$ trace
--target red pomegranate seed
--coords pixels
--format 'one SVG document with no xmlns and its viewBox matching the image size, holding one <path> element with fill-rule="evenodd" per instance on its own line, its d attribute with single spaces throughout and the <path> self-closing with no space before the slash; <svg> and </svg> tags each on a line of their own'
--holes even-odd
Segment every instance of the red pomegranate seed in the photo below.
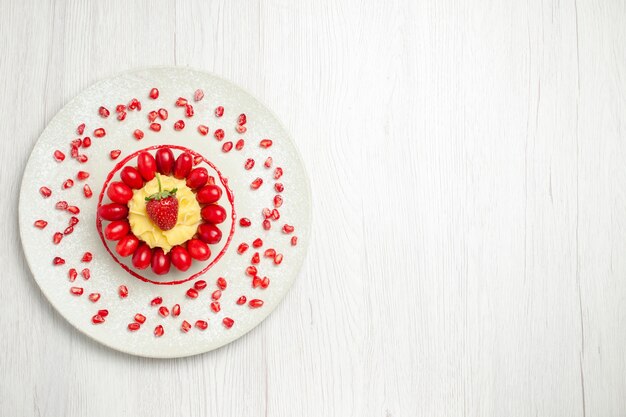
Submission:
<svg viewBox="0 0 626 417">
<path fill-rule="evenodd" d="M 75 268 L 71 268 L 68 272 L 68 278 L 70 282 L 74 282 L 76 279 L 78 275 L 78 273 L 76 269 Z"/>
<path fill-rule="evenodd" d="M 227 282 L 223 277 L 219 277 L 217 280 L 217 285 L 219 289 L 224 290 L 227 288 Z"/>
<path fill-rule="evenodd" d="M 262 210 L 262 214 L 265 219 L 267 219 L 271 217 L 271 210 L 269 208 L 265 208 Z"/>
<path fill-rule="evenodd" d="M 58 150 L 55 150 L 53 155 L 55 160 L 59 162 L 63 161 L 65 158 L 65 154 L 62 152 Z"/>
<path fill-rule="evenodd" d="M 194 157 L 194 166 L 198 165 L 203 160 L 202 156 L 198 156 Z"/>
<path fill-rule="evenodd" d="M 67 180 L 63 182 L 62 187 L 63 189 L 67 189 L 72 187 L 74 185 L 74 181 L 70 179 L 67 179 Z"/>
<path fill-rule="evenodd" d="M 163 120 L 167 120 L 168 118 L 168 112 L 166 109 L 162 108 L 160 108 L 157 112 L 160 119 Z"/>
<path fill-rule="evenodd" d="M 194 110 L 192 105 L 188 104 L 185 107 L 185 116 L 188 118 L 193 117 L 194 113 Z"/>
<path fill-rule="evenodd" d="M 122 121 L 126 119 L 127 113 L 125 112 L 120 112 L 119 114 L 118 112 L 117 119 L 118 121 Z"/>
<path fill-rule="evenodd" d="M 267 249 L 264 253 L 264 257 L 273 258 L 276 254 L 276 253 L 275 249 L 269 248 L 271 249 Z"/>
<path fill-rule="evenodd" d="M 102 106 L 100 106 L 98 111 L 99 115 L 104 118 L 105 118 L 109 117 L 110 113 L 110 111 L 109 110 Z"/>
<path fill-rule="evenodd" d="M 135 322 L 141 324 L 145 323 L 146 319 L 146 318 L 143 314 L 137 313 L 134 317 Z"/>
<path fill-rule="evenodd" d="M 34 222 L 34 226 L 38 228 L 43 229 L 47 226 L 48 222 L 47 222 L 43 220 L 37 220 Z"/>
<path fill-rule="evenodd" d="M 222 147 L 222 151 L 226 153 L 233 149 L 233 143 L 230 141 L 228 141 L 224 143 Z"/>
<path fill-rule="evenodd" d="M 88 148 L 90 147 L 92 142 L 90 137 L 85 137 L 82 142 L 82 147 L 84 148 Z"/>
<path fill-rule="evenodd" d="M 175 122 L 174 127 L 175 130 L 179 131 L 185 128 L 185 124 L 183 120 L 177 120 L 179 121 Z"/>
<path fill-rule="evenodd" d="M 162 325 L 159 325 L 155 327 L 154 332 L 155 337 L 159 337 L 163 336 L 164 332 L 164 329 Z"/>
<path fill-rule="evenodd" d="M 140 329 L 140 324 L 138 323 L 129 323 L 128 326 L 127 325 L 129 331 L 136 331 Z"/>
<path fill-rule="evenodd" d="M 198 128 L 198 132 L 202 135 L 204 136 L 208 134 L 209 130 L 208 126 L 204 125 L 199 125 Z"/>
<path fill-rule="evenodd" d="M 214 133 L 214 137 L 219 141 L 221 141 L 225 136 L 223 129 L 216 129 Z"/>
<path fill-rule="evenodd" d="M 84 141 L 80 138 L 78 138 L 73 140 L 72 140 L 70 144 L 72 148 L 78 148 L 82 146 L 83 142 Z"/>
<path fill-rule="evenodd" d="M 58 257 L 54 257 L 53 262 L 54 265 L 56 266 L 65 264 L 65 260 L 62 258 Z"/>
<path fill-rule="evenodd" d="M 262 246 L 263 244 L 263 243 L 262 239 L 258 238 L 254 240 L 252 244 L 254 248 L 258 248 Z"/>
<path fill-rule="evenodd" d="M 259 299 L 253 299 L 249 301 L 248 305 L 252 308 L 258 308 L 262 306 L 263 305 L 263 301 Z"/>
<path fill-rule="evenodd" d="M 253 266 L 248 266 L 246 269 L 246 274 L 250 276 L 255 276 L 257 273 L 257 268 Z"/>
<path fill-rule="evenodd" d="M 219 300 L 221 298 L 222 292 L 222 291 L 218 289 L 213 292 L 211 296 L 213 300 Z"/>
<path fill-rule="evenodd" d="M 216 117 L 222 117 L 224 113 L 224 108 L 222 106 L 218 106 L 215 110 L 215 113 Z"/>
<path fill-rule="evenodd" d="M 65 201 L 59 201 L 55 204 L 55 208 L 59 210 L 66 210 L 68 207 L 68 203 Z"/>
<path fill-rule="evenodd" d="M 150 304 L 153 306 L 159 305 L 161 304 L 163 300 L 162 297 L 158 296 L 153 299 Z"/>
<path fill-rule="evenodd" d="M 157 111 L 153 111 L 155 110 L 149 112 L 147 117 L 149 122 L 151 123 L 155 121 L 158 116 L 158 115 Z"/>
<path fill-rule="evenodd" d="M 141 105 L 139 101 L 135 98 L 133 98 L 130 102 L 128 106 L 128 109 L 131 110 L 141 110 Z"/>
<path fill-rule="evenodd" d="M 273 203 L 274 201 L 274 206 L 277 208 L 281 207 L 283 203 L 283 199 L 282 196 L 278 195 L 277 194 L 274 198 Z"/>
<path fill-rule="evenodd" d="M 198 297 L 198 291 L 193 288 L 189 288 L 186 293 L 187 297 L 194 299 Z"/>
<path fill-rule="evenodd" d="M 45 186 L 41 186 L 39 190 L 40 194 L 45 198 L 51 197 L 52 193 L 51 189 Z"/>
<path fill-rule="evenodd" d="M 94 136 L 98 138 L 104 137 L 106 135 L 106 131 L 102 128 L 98 128 L 94 130 L 93 135 Z"/>
<path fill-rule="evenodd" d="M 85 197 L 87 198 L 91 198 L 93 194 L 93 193 L 89 185 L 87 184 L 85 184 L 83 188 L 83 192 Z"/>
<path fill-rule="evenodd" d="M 80 213 L 80 209 L 76 206 L 68 206 L 67 209 L 67 211 L 73 214 L 78 214 Z"/>
<path fill-rule="evenodd" d="M 110 158 L 114 160 L 118 158 L 120 156 L 121 152 L 122 151 L 117 149 L 115 150 L 110 151 Z"/>
<path fill-rule="evenodd" d="M 88 157 L 85 155 L 80 155 L 76 157 L 78 158 L 77 159 L 79 163 L 84 163 L 88 161 Z"/>
<path fill-rule="evenodd" d="M 245 167 L 246 170 L 249 170 L 253 168 L 255 164 L 255 161 L 252 159 L 247 159 L 244 167 Z"/>
<path fill-rule="evenodd" d="M 274 220 L 278 220 L 280 218 L 280 214 L 278 210 L 277 209 L 273 209 L 271 213 L 271 218 Z"/>
<path fill-rule="evenodd" d="M 275 179 L 279 179 L 283 174 L 283 169 L 281 167 L 277 167 L 274 172 L 273 178 Z"/>
<path fill-rule="evenodd" d="M 276 256 L 274 258 L 274 264 L 278 265 L 282 262 L 283 258 L 283 255 L 281 254 L 276 254 Z"/>
<path fill-rule="evenodd" d="M 149 97 L 152 99 L 157 99 L 159 96 L 159 90 L 156 88 L 152 88 L 149 93 Z"/>
<path fill-rule="evenodd" d="M 128 295 L 128 289 L 126 285 L 120 285 L 118 288 L 118 294 L 120 298 L 126 298 Z"/>
<path fill-rule="evenodd" d="M 264 148 L 268 148 L 272 146 L 273 141 L 268 139 L 264 139 L 260 141 L 260 147 Z"/>
<path fill-rule="evenodd" d="M 158 123 L 151 123 L 149 127 L 152 130 L 156 132 L 159 132 L 161 129 L 161 125 Z"/>
<path fill-rule="evenodd" d="M 77 217 L 73 216 L 70 219 L 69 225 L 72 226 L 74 226 L 79 223 L 79 219 Z"/>
<path fill-rule="evenodd" d="M 221 309 L 220 303 L 216 301 L 215 301 L 210 304 L 210 306 L 212 311 L 216 313 L 218 313 Z"/>
<path fill-rule="evenodd" d="M 98 293 L 91 293 L 88 297 L 90 301 L 95 302 L 93 303 L 97 302 L 100 298 L 102 296 Z"/>
<path fill-rule="evenodd" d="M 181 107 L 185 106 L 188 103 L 187 99 L 180 97 L 176 100 L 176 106 Z"/>
<path fill-rule="evenodd" d="M 259 287 L 261 285 L 262 281 L 260 277 L 256 276 L 254 276 L 252 282 L 252 287 L 255 288 Z"/>
<path fill-rule="evenodd" d="M 127 109 L 126 105 L 122 104 L 118 104 L 116 107 L 116 112 L 119 113 L 123 112 Z"/>
<path fill-rule="evenodd" d="M 59 232 L 55 232 L 53 236 L 53 243 L 55 244 L 59 244 L 61 241 L 63 237 L 63 234 Z"/>
<path fill-rule="evenodd" d="M 243 139 L 239 139 L 236 143 L 235 145 L 235 149 L 238 150 L 244 149 L 243 148 L 245 143 Z"/>
<path fill-rule="evenodd" d="M 238 116 L 237 124 L 240 125 L 245 125 L 247 122 L 247 118 L 245 113 L 243 113 Z"/>
<path fill-rule="evenodd" d="M 247 300 L 246 296 L 243 295 L 239 297 L 236 303 L 239 305 L 241 305 L 245 304 Z"/>
<path fill-rule="evenodd" d="M 74 230 L 72 226 L 68 226 L 64 231 L 63 233 L 64 235 L 68 235 L 72 233 L 73 233 Z"/>
<path fill-rule="evenodd" d="M 284 185 L 281 183 L 276 182 L 274 187 L 276 191 L 276 192 L 280 193 L 284 191 Z"/>
<path fill-rule="evenodd" d="M 80 135 L 82 135 L 84 133 L 85 125 L 86 124 L 82 123 L 78 125 L 77 129 L 77 133 Z"/>
<path fill-rule="evenodd" d="M 262 225 L 264 230 L 270 230 L 271 226 L 271 224 L 269 220 L 267 219 L 263 221 Z"/>
<path fill-rule="evenodd" d="M 92 323 L 98 325 L 96 324 L 101 324 L 105 322 L 105 318 L 99 314 L 97 314 L 92 317 Z"/>
<path fill-rule="evenodd" d="M 97 314 L 98 314 L 103 317 L 107 317 L 109 313 L 108 310 L 104 309 L 100 309 L 102 310 L 98 310 Z"/>
<path fill-rule="evenodd" d="M 288 234 L 293 232 L 296 229 L 292 226 L 287 224 L 285 224 L 282 229 L 284 233 Z"/>
<path fill-rule="evenodd" d="M 88 172 L 84 171 L 79 171 L 77 174 L 77 179 L 82 181 L 83 180 L 88 179 L 90 175 Z"/>
<path fill-rule="evenodd" d="M 204 96 L 204 93 L 202 89 L 197 89 L 194 94 L 194 101 L 196 101 L 197 102 L 202 100 Z"/>
<path fill-rule="evenodd" d="M 269 286 L 270 282 L 269 278 L 268 277 L 264 277 L 261 282 L 261 288 L 265 289 L 266 288 Z"/>
<path fill-rule="evenodd" d="M 243 254 L 249 247 L 250 246 L 246 243 L 242 243 L 238 246 L 237 251 L 239 254 Z"/>
<path fill-rule="evenodd" d="M 258 252 L 255 252 L 255 253 L 252 258 L 251 261 L 252 264 L 259 264 L 260 260 L 260 257 Z"/>
<path fill-rule="evenodd" d="M 186 333 L 191 329 L 191 325 L 188 321 L 184 320 L 181 325 L 181 331 L 185 332 Z"/>
<path fill-rule="evenodd" d="M 243 227 L 249 227 L 251 225 L 251 221 L 247 218 L 241 218 L 239 222 L 240 226 Z"/>
<path fill-rule="evenodd" d="M 264 165 L 266 168 L 270 168 L 271 167 L 273 162 L 273 158 L 271 157 L 269 157 L 265 160 Z"/>
<path fill-rule="evenodd" d="M 180 305 L 179 304 L 175 304 L 172 309 L 172 315 L 173 317 L 177 317 L 180 315 L 181 309 Z"/>
<path fill-rule="evenodd" d="M 199 291 L 200 291 L 206 288 L 207 286 L 207 282 L 204 280 L 199 280 L 194 283 L 194 288 Z"/>
<path fill-rule="evenodd" d="M 248 129 L 244 126 L 239 125 L 237 126 L 236 127 L 236 131 L 241 134 L 245 133 L 247 130 Z"/>
<path fill-rule="evenodd" d="M 84 268 L 81 272 L 81 276 L 82 276 L 84 280 L 89 280 L 91 276 L 90 274 L 90 270 L 88 268 Z"/>
<path fill-rule="evenodd" d="M 250 186 L 251 188 L 256 190 L 257 189 L 262 185 L 263 181 L 260 177 L 258 177 L 252 182 Z"/>
<path fill-rule="evenodd" d="M 84 291 L 82 287 L 71 287 L 70 289 L 70 293 L 73 295 L 78 296 L 82 295 Z"/>
<path fill-rule="evenodd" d="M 222 320 L 224 326 L 227 328 L 231 328 L 234 324 L 234 320 L 232 318 L 226 317 Z"/>
<path fill-rule="evenodd" d="M 202 330 L 206 330 L 208 327 L 208 322 L 204 320 L 198 320 L 195 322 L 195 326 L 199 329 Z"/>
<path fill-rule="evenodd" d="M 81 259 L 82 262 L 90 262 L 93 258 L 93 254 L 90 252 L 85 252 L 82 258 Z"/>
<path fill-rule="evenodd" d="M 163 306 L 162 306 L 158 309 L 158 313 L 163 317 L 167 317 L 169 314 L 169 309 L 167 307 Z"/>
<path fill-rule="evenodd" d="M 72 158 L 78 158 L 79 154 L 78 148 L 74 147 L 72 147 L 70 153 Z"/>
<path fill-rule="evenodd" d="M 134 129 L 133 135 L 135 138 L 135 139 L 139 140 L 143 139 L 144 135 L 144 132 L 142 130 L 138 129 L 136 129 L 135 131 Z"/>
</svg>

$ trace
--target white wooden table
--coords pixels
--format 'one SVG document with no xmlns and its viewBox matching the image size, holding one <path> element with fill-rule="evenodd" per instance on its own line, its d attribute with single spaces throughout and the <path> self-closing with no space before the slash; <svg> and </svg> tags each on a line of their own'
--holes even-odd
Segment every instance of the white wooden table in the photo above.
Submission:
<svg viewBox="0 0 626 417">
<path fill-rule="evenodd" d="M 622 1 L 426 1 L 288 0 L 70 1 L 0 0 L 0 157 L 2 285 L 0 292 L 0 416 L 380 416 L 626 416 L 626 4 Z M 281 116 L 304 156 L 314 192 L 314 233 L 308 259 L 298 281 L 280 307 L 257 329 L 228 347 L 203 355 L 180 360 L 146 360 L 111 351 L 80 335 L 55 312 L 41 294 L 24 262 L 17 226 L 17 194 L 27 157 L 42 129 L 64 104 L 91 83 L 129 68 L 174 64 L 214 71 L 251 90 Z"/>
</svg>

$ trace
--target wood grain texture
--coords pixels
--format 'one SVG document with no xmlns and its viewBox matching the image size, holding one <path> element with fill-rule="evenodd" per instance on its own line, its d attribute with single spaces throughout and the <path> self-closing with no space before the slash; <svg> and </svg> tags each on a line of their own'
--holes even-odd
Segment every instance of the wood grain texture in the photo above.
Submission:
<svg viewBox="0 0 626 417">
<path fill-rule="evenodd" d="M 0 216 L 6 222 L 0 241 L 3 262 L 0 298 L 0 416 L 243 416 L 626 416 L 626 411 L 626 247 L 626 4 L 618 0 L 497 2 L 464 1 L 416 2 L 245 0 L 216 1 L 186 0 L 161 2 L 112 0 L 108 2 L 1 0 L 0 11 L 0 188 L 5 191 Z M 308 259 L 294 288 L 276 311 L 251 334 L 215 352 L 179 360 L 144 360 L 109 350 L 81 336 L 56 313 L 40 293 L 23 259 L 17 226 L 17 194 L 26 160 L 40 132 L 66 101 L 98 79 L 135 67 L 176 64 L 214 71 L 244 86 L 270 106 L 293 134 L 310 173 L 314 198 L 314 232 Z"/>
</svg>

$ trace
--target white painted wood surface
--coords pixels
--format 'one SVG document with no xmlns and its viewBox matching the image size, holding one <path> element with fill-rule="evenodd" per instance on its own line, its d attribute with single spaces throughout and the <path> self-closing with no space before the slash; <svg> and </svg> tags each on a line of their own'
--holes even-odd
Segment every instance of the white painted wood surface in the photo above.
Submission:
<svg viewBox="0 0 626 417">
<path fill-rule="evenodd" d="M 626 416 L 626 204 L 626 4 L 622 1 L 372 1 L 290 0 L 68 1 L 0 0 L 0 181 L 2 190 L 0 251 L 3 255 L 0 297 L 0 416 L 401 416 Z M 40 293 L 23 259 L 17 227 L 17 194 L 26 159 L 40 132 L 62 105 L 93 82 L 126 69 L 159 64 L 191 66 L 216 72 L 247 88 L 276 111 L 293 134 L 310 172 L 314 195 L 314 232 L 308 260 L 293 290 L 268 320 L 244 338 L 216 352 L 180 360 L 145 360 L 111 351 L 81 336 L 54 311 Z"/>
</svg>

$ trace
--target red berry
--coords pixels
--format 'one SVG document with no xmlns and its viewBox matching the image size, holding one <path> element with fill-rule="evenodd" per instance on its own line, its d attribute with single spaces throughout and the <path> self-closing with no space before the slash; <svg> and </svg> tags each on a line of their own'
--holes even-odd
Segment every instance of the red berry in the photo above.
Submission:
<svg viewBox="0 0 626 417">
<path fill-rule="evenodd" d="M 222 147 L 222 151 L 226 153 L 233 149 L 233 143 L 230 141 L 228 141 L 224 143 Z"/>
<path fill-rule="evenodd" d="M 192 117 L 194 114 L 194 110 L 192 105 L 188 104 L 185 107 L 185 116 L 188 118 Z"/>
<path fill-rule="evenodd" d="M 216 226 L 212 224 L 206 223 L 202 223 L 197 227 L 197 232 L 199 239 L 208 244 L 216 244 L 220 242 L 222 238 L 222 233 L 220 229 Z"/>
<path fill-rule="evenodd" d="M 140 329 L 140 324 L 138 323 L 129 323 L 127 327 L 129 331 L 136 331 Z"/>
<path fill-rule="evenodd" d="M 83 255 L 83 256 L 81 259 L 82 262 L 88 262 L 92 261 L 93 257 L 93 254 L 90 252 L 85 252 Z"/>
<path fill-rule="evenodd" d="M 174 166 L 173 174 L 175 178 L 180 179 L 186 178 L 190 173 L 192 168 L 193 162 L 191 155 L 186 152 L 182 152 L 176 159 Z"/>
<path fill-rule="evenodd" d="M 245 143 L 243 139 L 239 139 L 236 143 L 235 145 L 235 149 L 238 150 L 244 149 L 243 148 Z"/>
<path fill-rule="evenodd" d="M 247 300 L 246 296 L 243 295 L 239 297 L 236 303 L 239 305 L 241 305 L 245 304 Z"/>
<path fill-rule="evenodd" d="M 185 106 L 188 103 L 187 99 L 180 97 L 176 100 L 176 106 L 181 107 Z"/>
<path fill-rule="evenodd" d="M 179 120 L 175 122 L 174 127 L 175 130 L 179 131 L 185 128 L 185 124 L 183 120 Z"/>
<path fill-rule="evenodd" d="M 259 299 L 253 299 L 249 301 L 248 305 L 252 308 L 258 308 L 262 306 L 263 305 L 263 301 Z"/>
<path fill-rule="evenodd" d="M 188 321 L 184 320 L 181 325 L 181 331 L 185 332 L 186 333 L 191 329 L 191 325 Z"/>
<path fill-rule="evenodd" d="M 100 298 L 102 296 L 98 293 L 91 293 L 88 297 L 90 301 L 95 302 L 93 303 L 97 302 Z"/>
<path fill-rule="evenodd" d="M 277 167 L 274 172 L 273 178 L 275 179 L 279 179 L 283 174 L 283 169 L 281 167 Z"/>
<path fill-rule="evenodd" d="M 214 137 L 219 141 L 223 140 L 225 136 L 223 129 L 216 129 L 214 133 Z"/>
<path fill-rule="evenodd" d="M 132 234 L 128 234 L 119 241 L 116 246 L 116 251 L 120 256 L 125 257 L 129 256 L 135 252 L 139 245 L 139 241 L 137 237 Z"/>
<path fill-rule="evenodd" d="M 159 275 L 167 274 L 170 270 L 171 262 L 169 254 L 165 254 L 161 248 L 155 248 L 152 253 L 151 266 L 152 271 L 156 274 Z"/>
<path fill-rule="evenodd" d="M 170 148 L 162 148 L 157 150 L 155 156 L 156 164 L 156 168 L 158 172 L 164 175 L 170 175 L 173 170 L 175 162 L 175 158 L 173 153 Z"/>
<path fill-rule="evenodd" d="M 55 150 L 53 155 L 55 160 L 59 162 L 63 161 L 65 158 L 65 154 L 62 152 L 58 150 Z"/>
<path fill-rule="evenodd" d="M 136 268 L 142 270 L 147 268 L 151 265 L 152 259 L 152 251 L 147 244 L 142 242 L 137 248 L 133 254 L 132 261 L 132 265 Z"/>
<path fill-rule="evenodd" d="M 114 160 L 118 158 L 120 155 L 121 154 L 121 150 L 117 149 L 115 150 L 111 150 L 110 153 L 110 158 Z"/>
<path fill-rule="evenodd" d="M 151 301 L 151 306 L 161 305 L 159 304 L 161 304 L 163 300 L 162 297 L 158 296 Z"/>
<path fill-rule="evenodd" d="M 249 247 L 249 246 L 246 242 L 242 243 L 238 246 L 237 251 L 240 255 L 241 254 L 245 253 Z"/>
<path fill-rule="evenodd" d="M 258 177 L 250 184 L 251 189 L 257 189 L 262 185 L 263 181 L 260 177 Z"/>
<path fill-rule="evenodd" d="M 47 198 L 51 196 L 52 195 L 52 191 L 48 187 L 42 186 L 39 190 L 40 194 L 45 198 Z"/>
<path fill-rule="evenodd" d="M 247 159 L 244 166 L 246 170 L 249 170 L 253 168 L 255 164 L 255 161 L 252 159 Z"/>
<path fill-rule="evenodd" d="M 105 228 L 104 233 L 105 237 L 109 240 L 119 240 L 123 237 L 127 235 L 130 230 L 130 227 L 128 222 L 124 220 L 118 220 L 110 222 Z"/>
<path fill-rule="evenodd" d="M 207 222 L 215 224 L 219 224 L 225 221 L 227 216 L 226 210 L 221 206 L 216 204 L 212 204 L 206 206 L 202 208 L 201 213 L 201 217 Z"/>
<path fill-rule="evenodd" d="M 159 325 L 155 327 L 154 332 L 155 337 L 159 337 L 163 336 L 164 332 L 164 329 L 162 325 Z"/>
<path fill-rule="evenodd" d="M 94 136 L 98 138 L 104 137 L 106 135 L 106 131 L 102 128 L 98 128 L 94 130 L 93 135 Z"/>
<path fill-rule="evenodd" d="M 197 89 L 194 94 L 194 101 L 196 101 L 197 102 L 202 100 L 204 96 L 204 93 L 202 89 Z"/>
<path fill-rule="evenodd" d="M 121 220 L 126 218 L 128 214 L 128 208 L 126 205 L 115 203 L 112 203 L 103 205 L 98 208 L 98 214 L 102 219 L 112 221 L 117 220 Z"/>
<path fill-rule="evenodd" d="M 224 113 L 224 108 L 222 106 L 218 106 L 215 110 L 215 115 L 218 117 L 222 117 Z"/>
<path fill-rule="evenodd" d="M 73 295 L 78 296 L 82 295 L 84 291 L 83 288 L 79 287 L 71 287 L 70 289 L 70 293 Z"/>
<path fill-rule="evenodd" d="M 43 229 L 47 226 L 48 222 L 47 222 L 43 220 L 37 220 L 34 222 L 34 226 L 38 228 Z"/>
<path fill-rule="evenodd" d="M 84 133 L 85 125 L 86 124 L 82 123 L 78 125 L 77 129 L 77 133 L 80 135 L 82 135 Z"/>
<path fill-rule="evenodd" d="M 223 277 L 219 277 L 217 280 L 216 285 L 217 285 L 219 289 L 224 290 L 227 288 L 227 282 Z"/>
<path fill-rule="evenodd" d="M 143 139 L 144 135 L 144 132 L 142 130 L 138 129 L 136 129 L 135 131 L 134 129 L 133 135 L 135 138 L 135 139 L 139 140 Z"/>
<path fill-rule="evenodd" d="M 133 192 L 131 188 L 123 182 L 119 181 L 116 181 L 111 183 L 107 189 L 107 195 L 113 202 L 123 204 L 127 204 L 129 200 L 133 197 Z"/>
<path fill-rule="evenodd" d="M 211 204 L 217 202 L 221 197 L 222 193 L 222 189 L 216 185 L 207 185 L 198 190 L 196 194 L 196 198 L 199 203 L 204 204 Z"/>
<path fill-rule="evenodd" d="M 184 247 L 180 246 L 176 246 L 171 249 L 171 263 L 179 270 L 184 272 L 190 268 L 192 261 L 191 257 L 188 251 Z"/>
<path fill-rule="evenodd" d="M 138 170 L 142 178 L 146 181 L 152 180 L 155 176 L 157 167 L 155 158 L 148 152 L 143 151 L 137 156 Z"/>
<path fill-rule="evenodd" d="M 198 297 L 198 291 L 193 288 L 189 288 L 186 293 L 187 297 L 194 299 Z"/>
<path fill-rule="evenodd" d="M 167 307 L 163 306 L 162 306 L 158 309 L 158 313 L 163 317 L 167 317 L 169 314 L 169 309 Z"/>
<path fill-rule="evenodd" d="M 163 120 L 167 120 L 168 116 L 168 112 L 166 109 L 162 108 L 160 108 L 157 112 L 160 119 Z"/>
<path fill-rule="evenodd" d="M 198 128 L 198 132 L 202 135 L 204 136 L 208 134 L 209 130 L 208 126 L 204 125 L 199 125 Z"/>
<path fill-rule="evenodd" d="M 137 169 L 131 166 L 127 166 L 122 169 L 120 176 L 123 182 L 127 185 L 133 189 L 139 189 L 143 187 L 144 183 L 140 173 Z"/>
<path fill-rule="evenodd" d="M 74 282 L 76 279 L 78 275 L 78 273 L 76 269 L 75 268 L 71 268 L 68 272 L 68 278 L 70 282 Z"/>
<path fill-rule="evenodd" d="M 207 244 L 198 239 L 190 239 L 187 243 L 187 250 L 192 258 L 200 261 L 204 261 L 210 258 L 211 252 Z"/>
<path fill-rule="evenodd" d="M 128 290 L 127 286 L 123 285 L 120 285 L 118 289 L 118 294 L 120 298 L 126 298 L 128 295 Z"/>
<path fill-rule="evenodd" d="M 149 126 L 149 127 L 152 131 L 159 132 L 161 129 L 161 125 L 158 123 L 151 123 Z"/>
<path fill-rule="evenodd" d="M 233 319 L 228 317 L 224 317 L 222 321 L 224 326 L 227 328 L 231 328 L 234 324 L 234 320 Z"/>
<path fill-rule="evenodd" d="M 207 329 L 208 328 L 208 324 L 207 321 L 203 320 L 197 320 L 195 323 L 195 325 L 198 329 L 203 330 Z"/>
<path fill-rule="evenodd" d="M 189 188 L 196 189 L 202 187 L 207 183 L 208 179 L 208 172 L 206 168 L 202 167 L 197 167 L 192 170 L 187 177 L 186 184 Z"/>
<path fill-rule="evenodd" d="M 134 317 L 135 322 L 141 324 L 145 323 L 146 319 L 146 318 L 143 314 L 137 313 Z"/>
</svg>

